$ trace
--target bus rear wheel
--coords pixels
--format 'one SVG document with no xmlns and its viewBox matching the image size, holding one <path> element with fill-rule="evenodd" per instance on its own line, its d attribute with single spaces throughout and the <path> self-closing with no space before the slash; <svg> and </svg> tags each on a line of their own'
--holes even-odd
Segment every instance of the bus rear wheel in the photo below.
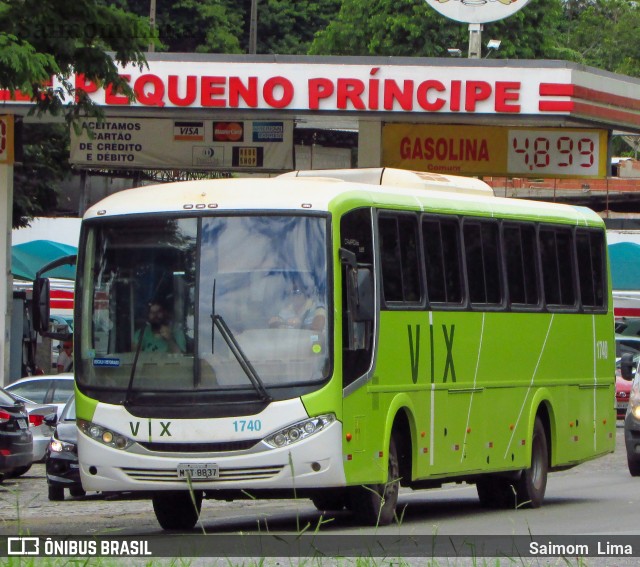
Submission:
<svg viewBox="0 0 640 567">
<path fill-rule="evenodd" d="M 490 475 L 476 481 L 476 487 L 481 506 L 485 508 L 494 509 L 506 509 L 515 507 L 516 501 L 515 494 L 516 494 L 513 482 L 509 479 Z"/>
<path fill-rule="evenodd" d="M 544 426 L 540 418 L 536 418 L 532 438 L 532 447 L 531 466 L 523 471 L 519 480 L 516 486 L 516 490 L 519 505 L 532 508 L 537 508 L 541 506 L 545 495 L 549 462 L 547 440 Z"/>
<path fill-rule="evenodd" d="M 195 526 L 200 514 L 203 496 L 202 492 L 192 492 L 186 491 L 166 492 L 160 492 L 152 497 L 153 508 L 157 519 L 161 527 L 166 530 L 186 530 L 191 529 Z"/>
<path fill-rule="evenodd" d="M 531 466 L 521 472 L 518 480 L 492 475 L 488 475 L 477 480 L 476 486 L 481 506 L 488 508 L 500 509 L 520 507 L 536 508 L 541 506 L 544 498 L 546 487 L 549 464 L 547 441 L 544 426 L 540 418 L 536 418 L 533 431 L 532 442 Z"/>
<path fill-rule="evenodd" d="M 394 517 L 397 503 L 400 484 L 399 473 L 399 464 L 395 440 L 392 435 L 388 453 L 387 482 L 382 484 L 369 485 L 354 487 L 350 490 L 348 509 L 352 510 L 357 521 L 366 525 L 387 525 L 391 523 Z"/>
</svg>

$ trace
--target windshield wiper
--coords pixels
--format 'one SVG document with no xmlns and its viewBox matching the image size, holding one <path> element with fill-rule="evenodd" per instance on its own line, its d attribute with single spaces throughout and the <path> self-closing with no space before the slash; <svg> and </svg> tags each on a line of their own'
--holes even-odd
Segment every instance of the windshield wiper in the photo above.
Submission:
<svg viewBox="0 0 640 567">
<path fill-rule="evenodd" d="M 141 350 L 143 339 L 146 329 L 150 322 L 147 320 L 143 326 L 139 331 L 139 337 L 137 342 L 129 380 L 127 388 L 125 395 L 124 401 L 122 402 L 123 406 L 127 406 L 130 402 L 130 397 L 135 376 L 137 364 Z"/>
<path fill-rule="evenodd" d="M 212 303 L 213 312 L 211 314 L 212 326 L 217 328 L 243 370 L 251 382 L 262 401 L 271 402 L 272 398 L 267 391 L 264 383 L 237 341 L 233 333 L 224 320 L 222 316 L 215 313 L 215 282 L 214 280 Z M 214 330 L 212 327 L 212 352 L 213 352 Z"/>
<path fill-rule="evenodd" d="M 272 398 L 267 391 L 262 380 L 242 349 L 224 320 L 221 315 L 213 314 L 211 316 L 214 325 L 219 331 L 240 365 L 248 377 L 263 401 L 270 402 Z"/>
</svg>

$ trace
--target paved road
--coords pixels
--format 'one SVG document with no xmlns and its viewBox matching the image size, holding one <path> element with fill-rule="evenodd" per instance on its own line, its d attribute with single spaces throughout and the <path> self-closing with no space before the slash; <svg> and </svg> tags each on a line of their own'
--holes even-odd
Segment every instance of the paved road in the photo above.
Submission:
<svg viewBox="0 0 640 567">
<path fill-rule="evenodd" d="M 318 529 L 325 534 L 351 535 L 373 533 L 378 535 L 413 536 L 470 534 L 475 535 L 550 535 L 598 534 L 604 538 L 615 535 L 635 535 L 640 547 L 640 524 L 637 519 L 640 506 L 640 479 L 632 478 L 627 471 L 622 427 L 617 428 L 617 451 L 601 459 L 584 464 L 571 470 L 550 475 L 544 507 L 537 510 L 491 511 L 480 509 L 474 486 L 452 484 L 436 490 L 414 492 L 402 490 L 398 512 L 402 515 L 402 522 L 369 531 L 353 523 L 347 512 L 323 519 L 309 500 L 220 502 L 204 501 L 200 525 L 191 533 L 232 534 L 261 531 L 298 533 L 304 527 L 312 531 Z M 43 465 L 36 465 L 24 477 L 5 481 L 0 487 L 0 534 L 63 535 L 157 535 L 163 533 L 156 521 L 150 502 L 146 500 L 110 499 L 94 493 L 82 498 L 70 498 L 67 494 L 65 502 L 48 502 Z M 588 565 L 620 566 L 637 564 L 638 557 L 628 560 L 619 558 L 602 562 L 591 560 Z"/>
<path fill-rule="evenodd" d="M 402 490 L 399 512 L 403 513 L 403 523 L 376 530 L 385 533 L 423 533 L 458 534 L 527 533 L 531 530 L 537 533 L 640 533 L 637 513 L 640 496 L 640 479 L 632 478 L 627 471 L 622 427 L 617 428 L 617 452 L 598 460 L 583 464 L 569 471 L 550 474 L 544 507 L 538 510 L 486 511 L 479 508 L 474 486 L 450 484 L 441 489 L 415 492 Z M 0 534 L 16 533 L 19 527 L 34 534 L 94 534 L 116 532 L 129 535 L 160 533 L 150 502 L 145 500 L 106 499 L 97 493 L 75 499 L 67 494 L 65 502 L 48 502 L 43 464 L 37 464 L 22 478 L 5 480 L 0 486 L 0 507 L 2 511 Z M 296 530 L 300 522 L 316 524 L 320 517 L 309 500 L 303 499 L 296 501 L 246 501 L 230 502 L 204 501 L 201 526 L 209 533 L 259 530 L 258 521 L 272 529 Z M 360 531 L 346 513 L 337 515 L 323 529 L 330 531 Z"/>
</svg>

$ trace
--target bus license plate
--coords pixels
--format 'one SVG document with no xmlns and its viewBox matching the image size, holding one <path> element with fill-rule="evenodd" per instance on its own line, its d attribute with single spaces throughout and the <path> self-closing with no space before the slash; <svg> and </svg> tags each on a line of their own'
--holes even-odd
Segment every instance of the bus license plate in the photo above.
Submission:
<svg viewBox="0 0 640 567">
<path fill-rule="evenodd" d="M 217 478 L 219 477 L 219 468 L 217 464 L 195 463 L 191 463 L 187 464 L 178 464 L 177 468 L 178 478 L 181 479 L 185 479 L 189 476 L 193 480 L 205 480 Z"/>
</svg>

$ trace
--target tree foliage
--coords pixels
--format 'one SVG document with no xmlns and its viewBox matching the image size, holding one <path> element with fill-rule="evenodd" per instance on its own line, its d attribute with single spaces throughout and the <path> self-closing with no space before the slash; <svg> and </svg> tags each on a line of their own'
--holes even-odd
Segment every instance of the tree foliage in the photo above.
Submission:
<svg viewBox="0 0 640 567">
<path fill-rule="evenodd" d="M 145 65 L 144 53 L 151 39 L 151 32 L 147 21 L 99 0 L 74 0 L 70 2 L 51 0 L 6 0 L 0 3 L 0 86 L 13 92 L 19 91 L 33 99 L 39 111 L 46 111 L 56 114 L 63 113 L 71 120 L 82 112 L 95 110 L 88 99 L 75 91 L 71 78 L 73 72 L 82 73 L 99 84 L 111 84 L 128 94 L 132 94 L 128 86 L 119 78 L 117 63 Z M 61 81 L 61 87 L 56 89 L 47 84 L 54 75 Z"/>
<path fill-rule="evenodd" d="M 131 88 L 119 78 L 117 64 L 145 64 L 144 52 L 153 38 L 147 21 L 101 0 L 75 0 L 68 2 L 53 0 L 5 0 L 0 2 L 0 88 L 7 89 L 14 95 L 19 92 L 33 101 L 35 110 L 40 113 L 63 114 L 70 123 L 83 113 L 99 114 L 99 111 L 83 93 L 76 93 L 72 79 L 73 73 L 82 73 L 98 84 L 111 85 L 132 97 Z M 57 203 L 55 186 L 69 170 L 66 152 L 68 135 L 61 126 L 24 126 L 24 164 L 16 166 L 14 184 L 14 226 L 24 226 L 34 216 L 54 210 Z M 61 86 L 53 87 L 50 82 L 52 77 L 57 77 Z"/>
<path fill-rule="evenodd" d="M 434 10 L 423 0 L 343 0 L 339 14 L 326 28 L 317 34 L 309 52 L 316 54 L 407 56 L 438 57 L 447 55 L 447 48 L 456 48 L 466 51 L 468 43 L 468 26 L 446 18 Z M 535 0 L 508 19 L 484 25 L 483 38 L 501 39 L 502 43 L 497 56 L 504 58 L 528 58 L 545 57 L 553 48 L 552 38 L 560 18 L 562 8 L 559 0 Z"/>
<path fill-rule="evenodd" d="M 34 216 L 43 216 L 60 207 L 57 191 L 62 181 L 70 175 L 68 146 L 69 142 L 69 128 L 63 124 L 24 124 L 23 131 L 24 140 L 22 161 L 14 166 L 13 228 L 28 226 Z"/>
<path fill-rule="evenodd" d="M 590 2 L 583 2 L 580 10 L 573 10 L 570 4 L 565 6 L 565 18 L 560 27 L 563 34 L 558 42 L 577 55 L 578 60 L 588 65 L 614 72 L 634 76 L 640 76 L 640 3 L 625 0 L 594 0 Z"/>
<path fill-rule="evenodd" d="M 156 5 L 155 26 L 159 40 L 158 49 L 162 51 L 181 52 L 242 53 L 241 43 L 244 27 L 242 2 L 238 3 L 230 0 L 157 0 Z M 120 0 L 120 6 L 142 17 L 149 16 L 150 0 Z"/>
<path fill-rule="evenodd" d="M 156 7 L 156 25 L 160 41 L 159 49 L 171 52 L 242 53 L 248 52 L 251 0 L 158 0 Z M 341 1 L 336 0 L 258 0 L 257 53 L 305 54 L 316 32 L 324 28 L 339 9 Z M 141 16 L 149 15 L 149 0 L 120 0 L 120 5 Z"/>
</svg>

